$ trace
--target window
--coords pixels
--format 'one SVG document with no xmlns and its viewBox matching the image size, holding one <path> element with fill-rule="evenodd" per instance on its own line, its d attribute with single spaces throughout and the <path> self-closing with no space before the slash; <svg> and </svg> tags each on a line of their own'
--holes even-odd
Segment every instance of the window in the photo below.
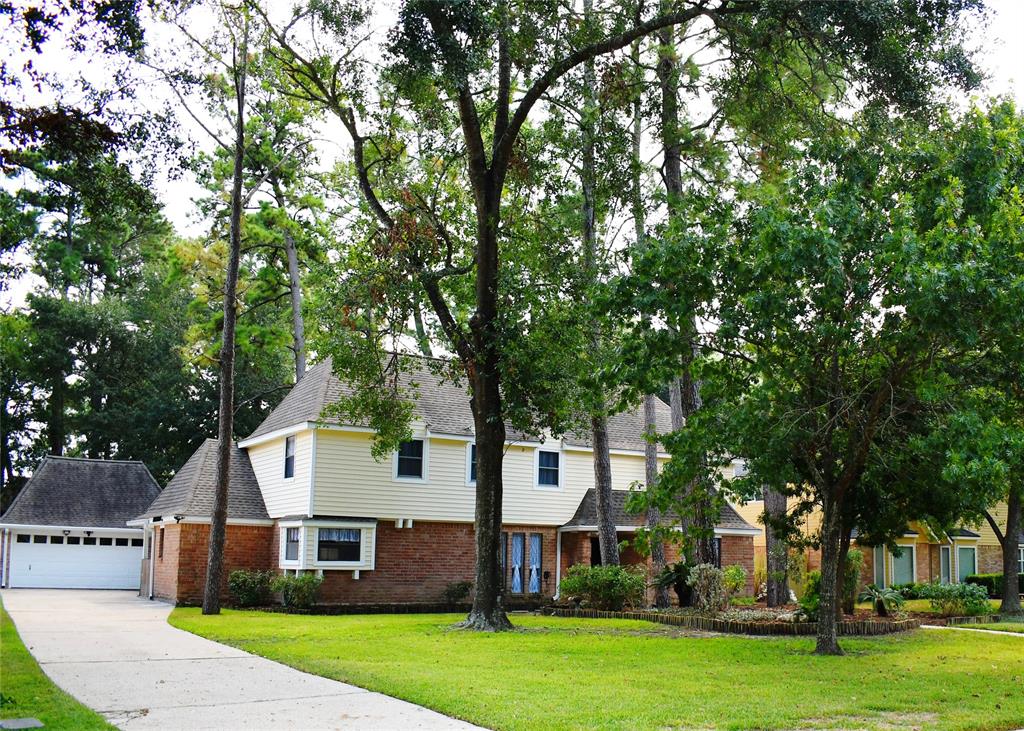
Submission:
<svg viewBox="0 0 1024 731">
<path fill-rule="evenodd" d="M 17 543 L 29 543 L 31 540 L 31 536 L 27 534 L 17 534 Z"/>
<path fill-rule="evenodd" d="M 101 546 L 111 546 L 113 542 L 111 537 L 102 537 L 98 540 Z"/>
<path fill-rule="evenodd" d="M 542 534 L 538 533 L 531 533 L 529 545 L 529 562 L 528 591 L 532 594 L 539 594 L 541 590 L 542 548 Z"/>
<path fill-rule="evenodd" d="M 885 552 L 883 546 L 875 546 L 873 550 L 873 581 L 876 587 L 882 588 L 886 586 L 885 575 Z"/>
<path fill-rule="evenodd" d="M 951 548 L 948 546 L 940 546 L 940 582 L 943 584 L 947 584 L 951 583 L 951 578 L 952 574 L 951 569 Z"/>
<path fill-rule="evenodd" d="M 43 535 L 33 535 L 33 543 L 39 544 L 43 544 L 47 542 L 47 536 Z"/>
<path fill-rule="evenodd" d="M 976 549 L 973 547 L 964 547 L 962 546 L 957 548 L 957 580 L 961 583 L 965 582 L 966 577 L 976 573 Z"/>
<path fill-rule="evenodd" d="M 79 545 L 82 539 L 78 536 L 68 536 L 66 543 L 69 545 Z"/>
<path fill-rule="evenodd" d="M 59 536 L 53 535 L 55 536 L 50 536 L 50 544 L 64 544 L 64 536 Z"/>
<path fill-rule="evenodd" d="M 551 487 L 560 487 L 559 472 L 559 453 L 557 452 L 538 450 L 538 463 L 537 482 L 538 486 Z"/>
<path fill-rule="evenodd" d="M 297 561 L 299 556 L 299 551 L 300 529 L 296 527 L 291 528 L 286 528 L 285 535 L 285 560 L 292 561 Z"/>
<path fill-rule="evenodd" d="M 165 530 L 162 526 L 159 531 L 158 554 L 158 558 L 162 559 L 164 552 L 164 546 Z"/>
<path fill-rule="evenodd" d="M 115 545 L 118 546 L 125 547 L 129 545 L 129 539 L 125 538 L 115 538 Z"/>
<path fill-rule="evenodd" d="M 416 439 L 400 443 L 396 459 L 396 477 L 407 479 L 424 479 L 424 444 L 423 440 Z"/>
<path fill-rule="evenodd" d="M 96 537 L 92 537 L 86 536 L 88 537 L 83 538 L 83 545 L 96 545 L 97 541 Z"/>
<path fill-rule="evenodd" d="M 901 555 L 897 557 L 896 553 L 891 553 L 893 570 L 892 579 L 892 583 L 896 585 L 913 583 L 915 579 L 914 575 L 915 549 L 911 546 L 901 546 Z"/>
<path fill-rule="evenodd" d="M 471 443 L 467 445 L 467 485 L 475 485 L 477 480 L 477 449 L 475 443 Z"/>
<path fill-rule="evenodd" d="M 525 534 L 521 533 L 512 533 L 511 558 L 511 577 L 510 588 L 511 592 L 519 594 L 523 593 L 523 565 L 525 541 Z"/>
<path fill-rule="evenodd" d="M 1024 574 L 1024 544 L 1018 548 L 1018 574 Z"/>
<path fill-rule="evenodd" d="M 294 477 L 295 458 L 295 436 L 288 436 L 285 441 L 284 477 L 287 479 Z"/>
<path fill-rule="evenodd" d="M 357 529 L 327 528 L 319 528 L 318 533 L 318 561 L 331 562 L 357 562 L 361 560 L 361 531 Z"/>
<path fill-rule="evenodd" d="M 144 544 L 144 540 L 140 538 L 132 538 L 131 541 L 131 547 L 142 547 Z"/>
</svg>

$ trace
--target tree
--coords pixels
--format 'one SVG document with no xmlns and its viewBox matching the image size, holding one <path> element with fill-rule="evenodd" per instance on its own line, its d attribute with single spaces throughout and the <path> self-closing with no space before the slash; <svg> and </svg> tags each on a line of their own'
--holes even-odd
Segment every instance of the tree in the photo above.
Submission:
<svg viewBox="0 0 1024 731">
<path fill-rule="evenodd" d="M 701 19 L 727 37 L 741 27 L 762 29 L 765 16 L 778 23 L 764 37 L 794 26 L 826 53 L 849 54 L 854 46 L 860 74 L 913 100 L 924 84 L 920 55 L 938 35 L 945 37 L 961 7 L 922 8 L 891 4 L 879 15 L 842 2 L 818 5 L 726 2 L 712 8 L 702 3 L 685 3 L 668 13 L 634 23 L 632 9 L 608 8 L 599 40 L 581 36 L 574 13 L 557 8 L 513 8 L 511 4 L 451 3 L 417 0 L 404 3 L 389 42 L 390 62 L 386 73 L 418 131 L 444 128 L 454 117 L 458 126 L 441 161 L 462 159 L 475 217 L 456 245 L 452 230 L 426 211 L 410 186 L 396 183 L 394 163 L 405 164 L 404 151 L 411 149 L 401 135 L 398 107 L 380 107 L 351 89 L 346 76 L 352 69 L 351 47 L 345 43 L 357 14 L 346 5 L 312 6 L 274 33 L 296 88 L 331 111 L 347 129 L 353 145 L 353 168 L 366 207 L 392 242 L 401 241 L 404 248 L 392 256 L 391 281 L 410 280 L 423 290 L 436 322 L 469 385 L 476 430 L 478 465 L 476 516 L 477 565 L 474 604 L 465 626 L 491 631 L 510 626 L 502 608 L 498 556 L 502 496 L 501 469 L 508 415 L 526 415 L 530 408 L 517 406 L 508 394 L 535 395 L 540 389 L 515 379 L 531 372 L 516 373 L 506 343 L 521 313 L 505 311 L 506 276 L 514 274 L 502 265 L 502 245 L 507 242 L 506 186 L 516 178 L 521 149 L 529 144 L 528 122 L 536 106 L 565 76 L 591 59 L 621 50 L 663 28 Z M 470 316 L 452 306 L 451 289 L 472 292 Z M 382 372 L 380 357 L 366 359 L 363 372 Z M 321 34 L 332 36 L 339 50 L 325 52 Z M 373 134 L 362 131 L 364 109 L 375 123 Z M 957 64 L 956 53 L 946 53 L 940 68 Z M 410 286 L 384 294 L 407 296 Z M 315 40 L 304 43 L 296 29 Z M 514 102 L 513 88 L 525 89 Z M 884 59 L 874 53 L 885 48 Z"/>
<path fill-rule="evenodd" d="M 765 527 L 766 547 L 766 602 L 768 607 L 778 607 L 789 603 L 790 597 L 787 576 L 789 547 L 785 537 L 785 533 L 780 527 L 780 522 L 784 521 L 786 513 L 786 496 L 780 492 L 769 487 L 765 487 L 762 492 L 764 511 L 763 522 Z"/>
</svg>

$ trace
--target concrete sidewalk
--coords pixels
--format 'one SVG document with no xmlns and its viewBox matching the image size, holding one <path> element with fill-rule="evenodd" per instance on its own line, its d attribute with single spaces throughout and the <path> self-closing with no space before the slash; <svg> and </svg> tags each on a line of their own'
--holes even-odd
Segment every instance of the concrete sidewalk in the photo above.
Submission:
<svg viewBox="0 0 1024 731">
<path fill-rule="evenodd" d="M 476 727 L 404 701 L 303 672 L 173 628 L 166 621 L 172 607 L 136 597 L 135 592 L 15 589 L 2 591 L 3 602 L 22 639 L 48 676 L 60 687 L 123 729 L 246 729 L 471 729 Z"/>
</svg>

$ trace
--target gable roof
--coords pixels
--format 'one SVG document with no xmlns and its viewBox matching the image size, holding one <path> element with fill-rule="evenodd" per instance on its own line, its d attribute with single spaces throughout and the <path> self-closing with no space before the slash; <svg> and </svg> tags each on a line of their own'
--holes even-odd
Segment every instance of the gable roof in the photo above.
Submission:
<svg viewBox="0 0 1024 731">
<path fill-rule="evenodd" d="M 108 460 L 46 456 L 1 519 L 0 523 L 11 525 L 44 525 L 86 527 L 126 527 L 126 523 L 159 496 L 160 488 L 144 464 L 140 461 Z"/>
<path fill-rule="evenodd" d="M 208 517 L 212 515 L 217 473 L 217 453 L 218 439 L 206 439 L 168 483 L 166 487 L 155 500 L 135 513 L 135 518 L 151 518 L 157 516 L 185 515 L 191 517 Z M 234 444 L 231 454 L 228 511 L 228 519 L 269 519 L 266 508 L 248 456 Z"/>
<path fill-rule="evenodd" d="M 407 361 L 414 366 L 399 373 L 400 386 L 415 394 L 414 413 L 432 433 L 464 436 L 473 436 L 474 422 L 465 385 L 440 376 L 429 367 L 430 358 L 410 357 Z M 312 367 L 247 439 L 251 439 L 306 422 L 342 424 L 337 417 L 323 415 L 324 408 L 336 402 L 350 390 L 333 372 L 332 362 L 329 358 Z M 632 411 L 611 415 L 608 420 L 609 445 L 613 449 L 643 451 L 645 446 L 643 408 L 637 408 Z M 656 418 L 659 434 L 671 431 L 669 406 L 656 398 Z M 563 442 L 570 446 L 591 447 L 591 435 L 588 431 L 563 435 Z M 527 436 L 506 425 L 509 440 L 525 441 Z M 362 426 L 362 424 L 346 424 L 350 426 Z"/>
<path fill-rule="evenodd" d="M 645 515 L 626 512 L 626 503 L 631 491 L 613 489 L 611 512 L 614 525 L 639 527 L 645 523 Z M 591 527 L 597 525 L 596 489 L 592 488 L 587 490 L 574 515 L 563 527 Z M 725 530 L 739 530 L 755 532 L 760 531 L 745 521 L 728 502 L 723 502 L 716 527 Z M 679 525 L 680 519 L 677 514 L 662 515 L 662 526 Z"/>
</svg>

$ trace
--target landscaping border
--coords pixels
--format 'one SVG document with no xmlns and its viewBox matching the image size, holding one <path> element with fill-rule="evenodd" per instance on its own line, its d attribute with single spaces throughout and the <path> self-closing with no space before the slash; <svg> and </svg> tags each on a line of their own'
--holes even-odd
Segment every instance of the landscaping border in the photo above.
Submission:
<svg viewBox="0 0 1024 731">
<path fill-rule="evenodd" d="M 570 618 L 590 618 L 642 620 L 703 631 L 763 636 L 814 636 L 817 631 L 817 622 L 767 623 L 733 621 L 692 615 L 672 614 L 657 612 L 617 612 L 588 609 L 574 609 L 559 607 L 546 607 L 540 611 L 545 615 Z M 866 621 L 842 621 L 837 624 L 837 633 L 841 636 L 875 636 L 907 631 L 919 628 L 922 622 L 916 618 L 888 622 Z"/>
<path fill-rule="evenodd" d="M 979 624 L 998 623 L 1000 620 L 1000 615 L 976 615 L 974 616 L 968 616 L 952 617 L 946 618 L 947 626 L 952 626 L 972 624 Z"/>
<path fill-rule="evenodd" d="M 468 613 L 472 607 L 472 603 L 416 602 L 404 603 L 330 604 L 317 604 L 307 609 L 288 607 L 279 604 L 249 607 L 244 607 L 245 610 L 287 614 L 318 615 L 401 614 Z M 507 611 L 536 611 L 543 606 L 543 600 L 514 602 Z"/>
</svg>

